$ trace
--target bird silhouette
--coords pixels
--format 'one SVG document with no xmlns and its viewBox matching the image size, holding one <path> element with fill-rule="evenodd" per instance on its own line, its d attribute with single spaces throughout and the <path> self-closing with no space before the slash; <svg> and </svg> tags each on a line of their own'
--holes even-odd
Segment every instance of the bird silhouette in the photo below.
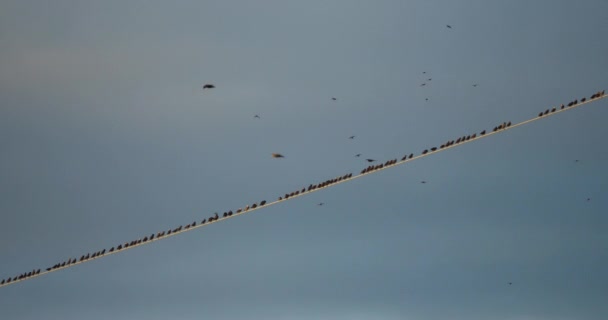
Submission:
<svg viewBox="0 0 608 320">
<path fill-rule="evenodd" d="M 255 116 L 254 114 L 254 118 L 258 118 L 259 120 L 260 116 L 256 114 Z"/>
<path fill-rule="evenodd" d="M 426 98 L 425 97 L 425 101 L 428 101 L 430 99 Z"/>
<path fill-rule="evenodd" d="M 512 285 L 512 282 L 507 283 L 510 285 Z"/>
<path fill-rule="evenodd" d="M 336 101 L 338 99 L 334 97 L 330 98 L 334 101 Z"/>
<path fill-rule="evenodd" d="M 452 27 L 450 25 L 446 25 L 446 27 L 451 29 Z"/>
<path fill-rule="evenodd" d="M 426 184 L 428 182 L 424 181 L 421 181 L 422 184 Z"/>
<path fill-rule="evenodd" d="M 427 83 L 423 83 L 419 86 L 425 86 L 426 84 Z"/>
<path fill-rule="evenodd" d="M 426 74 L 426 71 L 421 72 L 424 74 Z"/>
<path fill-rule="evenodd" d="M 477 87 L 479 85 L 477 84 L 473 84 L 473 87 Z"/>
<path fill-rule="evenodd" d="M 272 157 L 275 158 L 283 158 L 285 157 L 281 154 L 277 153 L 272 153 Z"/>
<path fill-rule="evenodd" d="M 371 159 L 365 159 L 369 162 L 374 162 L 377 160 Z"/>
<path fill-rule="evenodd" d="M 206 89 L 211 89 L 215 88 L 215 85 L 211 84 L 206 84 L 201 88 Z"/>
<path fill-rule="evenodd" d="M 318 206 L 322 206 L 325 204 L 322 202 L 318 204 Z"/>
<path fill-rule="evenodd" d="M 431 78 L 430 78 L 426 81 L 431 81 L 433 79 Z"/>
<path fill-rule="evenodd" d="M 591 199 L 592 198 L 587 198 L 587 201 L 590 201 Z"/>
<path fill-rule="evenodd" d="M 356 154 L 355 157 L 360 157 L 362 155 L 360 154 Z"/>
<path fill-rule="evenodd" d="M 349 139 L 354 139 L 355 138 L 354 134 L 353 136 L 350 136 Z"/>
</svg>

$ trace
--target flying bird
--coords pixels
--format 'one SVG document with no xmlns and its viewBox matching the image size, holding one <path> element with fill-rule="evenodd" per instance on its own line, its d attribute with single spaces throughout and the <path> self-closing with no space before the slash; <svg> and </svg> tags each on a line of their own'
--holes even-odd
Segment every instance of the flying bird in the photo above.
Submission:
<svg viewBox="0 0 608 320">
<path fill-rule="evenodd" d="M 360 157 L 362 155 L 360 154 L 356 154 L 355 157 Z"/>
<path fill-rule="evenodd" d="M 334 97 L 330 98 L 334 101 L 336 101 L 338 99 Z"/>
<path fill-rule="evenodd" d="M 206 89 L 212 89 L 216 87 L 212 84 L 206 84 L 201 88 Z"/>
<path fill-rule="evenodd" d="M 322 202 L 318 204 L 318 206 L 322 206 L 325 204 Z"/>
<path fill-rule="evenodd" d="M 426 84 L 427 83 L 423 83 L 419 86 L 425 86 Z"/>
<path fill-rule="evenodd" d="M 479 85 L 477 84 L 473 84 L 473 87 L 477 87 Z"/>
<path fill-rule="evenodd" d="M 429 78 L 428 81 L 431 81 L 432 79 L 433 78 Z"/>
<path fill-rule="evenodd" d="M 590 201 L 591 199 L 592 198 L 587 198 L 587 201 Z"/>
<path fill-rule="evenodd" d="M 283 158 L 285 157 L 281 154 L 277 153 L 272 153 L 272 157 L 275 158 Z"/>
<path fill-rule="evenodd" d="M 507 283 L 510 285 L 512 285 L 512 282 Z"/>
<path fill-rule="evenodd" d="M 255 116 L 254 114 L 254 118 L 258 118 L 259 120 L 260 116 L 256 114 Z"/>
<path fill-rule="evenodd" d="M 366 159 L 366 161 L 370 162 L 370 163 L 375 161 L 377 160 L 371 159 Z"/>
<path fill-rule="evenodd" d="M 426 184 L 428 182 L 424 181 L 421 181 L 422 184 Z"/>
<path fill-rule="evenodd" d="M 452 27 L 450 25 L 446 25 L 446 27 L 451 29 Z"/>
<path fill-rule="evenodd" d="M 355 138 L 354 134 L 353 136 L 350 136 L 349 139 L 354 139 Z"/>
</svg>

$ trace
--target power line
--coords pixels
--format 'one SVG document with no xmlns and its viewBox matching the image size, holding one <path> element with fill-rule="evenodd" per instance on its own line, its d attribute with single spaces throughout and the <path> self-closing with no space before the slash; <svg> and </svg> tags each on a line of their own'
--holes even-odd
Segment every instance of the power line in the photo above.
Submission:
<svg viewBox="0 0 608 320">
<path fill-rule="evenodd" d="M 216 223 L 257 210 L 261 208 L 270 206 L 342 183 L 356 179 L 373 173 L 400 165 L 458 146 L 518 127 L 565 111 L 570 110 L 607 97 L 603 94 L 561 109 L 554 108 L 548 113 L 514 124 L 507 126 L 503 128 L 475 136 L 465 140 L 442 147 L 432 151 L 399 161 L 394 161 L 389 164 L 383 165 L 379 165 L 368 171 L 363 171 L 358 175 L 347 174 L 337 178 L 326 180 L 320 187 L 306 189 L 284 198 L 282 197 L 278 200 L 258 205 L 255 207 L 244 210 L 225 217 L 219 217 L 213 221 L 210 221 L 181 229 L 159 236 L 137 240 L 141 242 L 111 251 L 105 251 L 96 256 L 71 262 L 61 266 L 42 271 L 40 269 L 32 270 L 31 275 L 20 278 L 22 276 L 17 276 L 15 280 L 8 281 L 4 280 L 0 287 L 35 278 L 53 272 L 61 270 L 98 259 L 109 255 L 124 251 L 153 242 Z M 157 235 L 161 233 L 154 233 Z"/>
</svg>

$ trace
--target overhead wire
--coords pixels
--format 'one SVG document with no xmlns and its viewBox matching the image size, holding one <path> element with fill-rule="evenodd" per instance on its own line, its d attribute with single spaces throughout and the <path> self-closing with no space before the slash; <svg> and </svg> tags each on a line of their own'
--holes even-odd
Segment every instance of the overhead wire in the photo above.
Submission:
<svg viewBox="0 0 608 320">
<path fill-rule="evenodd" d="M 421 154 L 377 168 L 354 175 L 347 174 L 340 177 L 346 177 L 319 187 L 311 189 L 274 201 L 259 205 L 257 207 L 235 213 L 230 216 L 220 217 L 214 221 L 210 221 L 192 226 L 157 237 L 118 249 L 110 252 L 108 251 L 97 256 L 78 261 L 74 260 L 74 262 L 48 270 L 37 269 L 37 272 L 33 270 L 33 274 L 20 279 L 19 278 L 0 284 L 0 288 L 6 286 L 72 267 L 114 254 L 128 250 L 147 244 L 174 236 L 213 224 L 217 223 L 263 208 L 274 205 L 327 188 L 375 173 L 383 170 L 401 165 L 428 156 L 468 143 L 516 128 L 560 113 L 580 107 L 586 104 L 600 100 L 608 96 L 602 94 L 599 96 L 562 109 L 558 109 L 545 115 L 535 117 L 509 126 L 504 128 L 473 137 L 469 139 L 440 148 L 434 151 L 429 150 L 426 154 Z M 328 181 L 335 179 L 329 179 Z"/>
</svg>

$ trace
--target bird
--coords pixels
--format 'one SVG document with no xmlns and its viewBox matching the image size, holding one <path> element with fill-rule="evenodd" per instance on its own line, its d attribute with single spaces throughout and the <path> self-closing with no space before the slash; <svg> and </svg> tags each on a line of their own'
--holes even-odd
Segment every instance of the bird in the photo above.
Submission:
<svg viewBox="0 0 608 320">
<path fill-rule="evenodd" d="M 477 84 L 473 84 L 473 87 L 477 87 L 479 85 Z"/>
<path fill-rule="evenodd" d="M 424 181 L 421 181 L 422 184 L 426 184 L 427 182 L 423 180 Z"/>
<path fill-rule="evenodd" d="M 256 114 L 255 116 L 254 114 L 254 118 L 258 118 L 259 120 L 260 116 Z"/>
<path fill-rule="evenodd" d="M 431 81 L 433 79 L 431 78 L 430 78 L 426 81 Z"/>
<path fill-rule="evenodd" d="M 575 162 L 579 162 L 578 158 L 577 160 L 576 158 Z"/>
<path fill-rule="evenodd" d="M 426 84 L 427 83 L 423 83 L 419 86 L 425 86 Z"/>
<path fill-rule="evenodd" d="M 424 74 L 426 74 L 426 71 L 421 72 Z"/>
<path fill-rule="evenodd" d="M 451 29 L 452 27 L 450 25 L 446 25 L 446 27 Z"/>
<path fill-rule="evenodd" d="M 430 99 L 426 98 L 425 97 L 425 101 L 428 101 Z"/>
<path fill-rule="evenodd" d="M 512 282 L 507 283 L 510 285 L 512 285 Z"/>
<path fill-rule="evenodd" d="M 377 160 L 371 159 L 366 159 L 367 161 L 371 163 L 371 162 L 375 162 Z"/>
<path fill-rule="evenodd" d="M 354 134 L 353 136 L 350 136 L 349 139 L 354 139 L 355 138 Z"/>
<path fill-rule="evenodd" d="M 277 153 L 272 153 L 272 157 L 275 158 L 283 158 L 285 157 L 281 154 Z"/>
<path fill-rule="evenodd" d="M 592 198 L 587 198 L 587 201 L 590 201 L 591 199 Z"/>
<path fill-rule="evenodd" d="M 334 101 L 336 101 L 338 99 L 334 97 L 330 98 Z"/>
<path fill-rule="evenodd" d="M 360 157 L 362 155 L 360 154 L 356 154 L 355 157 Z"/>
<path fill-rule="evenodd" d="M 325 205 L 323 204 L 325 203 L 321 202 L 317 205 L 320 206 Z"/>
<path fill-rule="evenodd" d="M 206 84 L 201 88 L 206 89 L 211 89 L 215 88 L 215 85 L 211 84 Z"/>
</svg>

